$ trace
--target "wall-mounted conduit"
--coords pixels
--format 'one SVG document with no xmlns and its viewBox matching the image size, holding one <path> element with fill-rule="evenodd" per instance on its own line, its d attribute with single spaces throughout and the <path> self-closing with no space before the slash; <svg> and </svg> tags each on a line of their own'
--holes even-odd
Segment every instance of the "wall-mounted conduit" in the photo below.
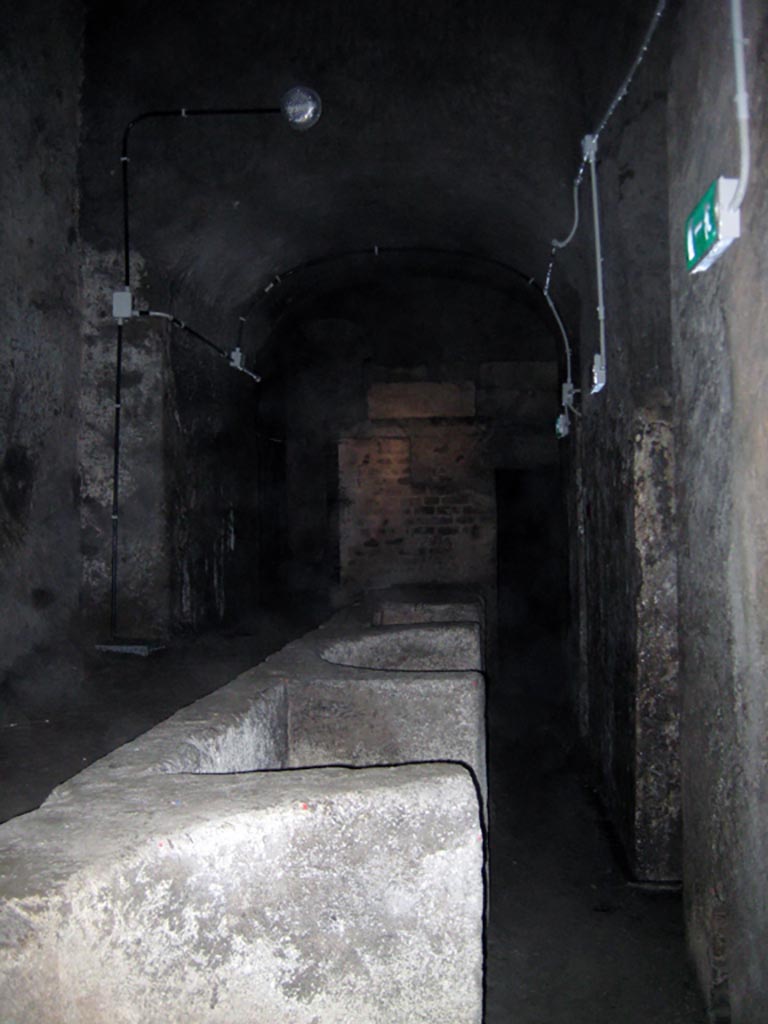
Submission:
<svg viewBox="0 0 768 1024">
<path fill-rule="evenodd" d="M 116 343 L 111 530 L 110 614 L 110 644 L 96 645 L 102 650 L 145 655 L 157 646 L 143 641 L 118 640 L 119 486 L 120 480 L 122 364 L 125 321 L 135 316 L 156 317 L 164 319 L 213 350 L 231 366 L 258 381 L 258 376 L 245 368 L 239 347 L 229 352 L 169 313 L 150 310 L 137 310 L 133 308 L 131 289 L 130 202 L 129 171 L 130 160 L 129 145 L 132 131 L 139 123 L 152 119 L 182 119 L 202 117 L 247 117 L 282 114 L 294 130 L 304 131 L 317 123 L 322 109 L 319 96 L 312 90 L 299 86 L 288 91 L 283 97 L 280 106 L 237 108 L 183 108 L 146 111 L 129 122 L 123 133 L 120 159 L 122 175 L 123 277 L 124 289 L 113 296 L 113 314 L 116 321 Z"/>
<path fill-rule="evenodd" d="M 750 173 L 749 105 L 749 100 L 746 85 L 746 72 L 745 63 L 742 3 L 741 0 L 731 0 L 731 21 L 736 91 L 734 99 L 736 106 L 740 153 L 740 170 L 737 188 L 730 205 L 733 211 L 739 211 L 746 194 Z"/>
<path fill-rule="evenodd" d="M 627 94 L 634 78 L 646 55 L 667 6 L 667 0 L 659 0 L 634 61 L 594 132 L 584 137 L 582 144 L 582 159 L 573 183 L 574 218 L 570 231 L 563 239 L 552 239 L 550 258 L 544 285 L 545 294 L 549 294 L 557 253 L 572 242 L 579 226 L 579 193 L 587 166 L 590 167 L 598 308 L 599 352 L 595 354 L 592 370 L 591 394 L 601 391 L 607 382 L 606 320 L 603 289 L 602 252 L 598 201 L 596 156 L 599 139 L 620 104 Z M 735 5 L 740 0 L 731 0 Z"/>
</svg>

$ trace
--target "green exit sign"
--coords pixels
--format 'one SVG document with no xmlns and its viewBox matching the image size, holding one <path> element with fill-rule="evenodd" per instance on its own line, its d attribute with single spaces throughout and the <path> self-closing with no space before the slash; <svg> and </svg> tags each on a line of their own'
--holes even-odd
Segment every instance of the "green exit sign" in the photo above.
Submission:
<svg viewBox="0 0 768 1024">
<path fill-rule="evenodd" d="M 730 205 L 737 189 L 737 179 L 719 177 L 713 182 L 687 218 L 685 231 L 686 267 L 692 273 L 703 272 L 709 268 L 740 234 L 740 210 L 732 210 Z"/>
</svg>

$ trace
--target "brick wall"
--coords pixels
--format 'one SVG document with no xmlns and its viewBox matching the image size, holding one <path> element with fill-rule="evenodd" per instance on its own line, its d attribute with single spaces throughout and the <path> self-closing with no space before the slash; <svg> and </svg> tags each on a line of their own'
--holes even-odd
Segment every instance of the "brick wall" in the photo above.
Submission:
<svg viewBox="0 0 768 1024">
<path fill-rule="evenodd" d="M 412 582 L 492 582 L 495 576 L 495 502 L 492 473 L 487 466 L 481 471 L 478 457 L 481 447 L 478 429 L 447 424 L 430 426 L 425 435 L 414 428 L 412 436 L 378 436 L 344 439 L 339 443 L 340 515 L 340 559 L 342 583 L 359 587 L 379 587 Z"/>
</svg>

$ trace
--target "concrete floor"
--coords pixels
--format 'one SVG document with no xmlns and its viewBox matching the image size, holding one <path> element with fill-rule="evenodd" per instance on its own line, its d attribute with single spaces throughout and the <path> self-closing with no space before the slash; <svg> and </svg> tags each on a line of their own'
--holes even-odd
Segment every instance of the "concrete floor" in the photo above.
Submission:
<svg viewBox="0 0 768 1024">
<path fill-rule="evenodd" d="M 326 609 L 277 613 L 261 609 L 234 628 L 174 642 L 170 647 L 148 657 L 100 653 L 93 648 L 66 647 L 41 653 L 23 666 L 25 686 L 16 688 L 13 679 L 6 679 L 0 691 L 0 822 L 38 807 L 53 788 L 108 752 L 143 733 L 178 710 L 219 687 L 327 618 Z"/>
<path fill-rule="evenodd" d="M 531 658 L 499 673 L 505 684 L 490 680 L 491 902 L 487 966 L 487 1024 L 650 1024 L 704 1024 L 706 1017 L 685 959 L 681 901 L 678 893 L 651 894 L 631 887 L 621 869 L 598 805 L 585 782 L 584 767 L 572 739 L 568 718 L 548 687 L 548 700 L 537 696 L 536 674 L 551 676 L 552 666 Z M 85 658 L 72 649 L 29 669 L 39 673 L 38 701 L 7 702 L 0 728 L 0 821 L 35 808 L 58 782 L 229 679 L 315 624 L 263 613 L 238 630 L 201 637 L 146 659 L 89 653 Z M 68 705 L 45 711 L 46 680 L 53 672 L 67 677 Z"/>
<path fill-rule="evenodd" d="M 487 971 L 487 1023 L 561 1024 L 704 1024 L 706 1016 L 685 957 L 682 903 L 679 892 L 649 893 L 632 886 L 623 871 L 600 807 L 586 780 L 585 767 L 572 744 L 568 719 L 556 705 L 522 695 L 501 700 L 491 694 L 492 711 L 506 710 L 506 726 L 490 728 L 491 852 L 491 910 Z"/>
</svg>

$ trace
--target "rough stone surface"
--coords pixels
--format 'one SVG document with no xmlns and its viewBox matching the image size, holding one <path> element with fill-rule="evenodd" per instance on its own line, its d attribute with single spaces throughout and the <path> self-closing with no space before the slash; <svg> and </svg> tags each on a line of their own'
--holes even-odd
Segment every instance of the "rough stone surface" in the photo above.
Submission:
<svg viewBox="0 0 768 1024">
<path fill-rule="evenodd" d="M 633 872 L 641 879 L 678 879 L 682 872 L 681 860 L 680 717 L 677 598 L 677 554 L 674 542 L 675 510 L 673 430 L 671 424 L 639 414 L 636 421 L 633 481 L 635 500 L 634 531 L 640 580 L 636 609 L 638 637 L 635 724 L 635 780 L 634 823 L 631 852 Z"/>
<path fill-rule="evenodd" d="M 437 598 L 430 600 L 423 598 L 409 599 L 379 598 L 373 613 L 373 624 L 382 626 L 431 622 L 453 622 L 466 621 L 481 623 L 483 616 L 481 600 L 459 603 L 450 603 Z"/>
<path fill-rule="evenodd" d="M 50 800 L 69 799 L 72 793 L 111 785 L 114 779 L 161 773 L 214 773 L 254 771 L 327 764 L 378 765 L 430 760 L 458 761 L 469 767 L 485 795 L 485 686 L 481 671 L 406 668 L 356 668 L 328 663 L 323 654 L 337 643 L 349 645 L 354 621 L 361 622 L 357 611 L 341 613 L 326 626 L 289 645 L 226 686 L 189 706 L 137 739 L 106 756 L 55 790 Z M 476 663 L 479 658 L 478 626 L 460 623 L 421 633 L 421 658 L 428 638 L 439 644 L 454 631 L 457 639 L 448 645 L 465 649 L 468 640 Z"/>
<path fill-rule="evenodd" d="M 713 1017 L 741 1024 L 756 1024 L 768 1019 L 768 826 L 766 736 L 767 618 L 766 573 L 766 434 L 761 410 L 768 372 L 764 341 L 768 327 L 764 227 L 768 213 L 766 181 L 768 10 L 756 0 L 743 3 L 752 143 L 751 182 L 741 211 L 742 235 L 708 272 L 689 277 L 683 265 L 685 218 L 716 175 L 738 175 L 738 144 L 733 102 L 733 75 L 728 8 L 707 0 L 681 10 L 670 80 L 670 249 L 672 253 L 672 318 L 678 412 L 676 427 L 678 449 L 677 492 L 680 522 L 680 631 L 685 895 L 689 945 Z"/>
<path fill-rule="evenodd" d="M 424 381 L 391 383 L 381 382 L 372 384 L 368 393 L 368 415 L 371 420 L 384 419 L 430 418 L 453 418 L 472 417 L 476 414 L 475 390 L 473 382 L 445 383 Z"/>
<path fill-rule="evenodd" d="M 351 683 L 329 681 L 295 689 L 290 705 L 290 746 L 291 766 L 335 764 L 384 765 L 422 761 L 457 761 L 470 768 L 483 799 L 487 799 L 485 764 L 485 737 L 477 727 L 482 720 L 485 694 L 482 676 L 463 672 L 453 678 L 360 678 Z"/>
<path fill-rule="evenodd" d="M 166 541 L 166 477 L 164 415 L 164 385 L 168 338 L 164 331 L 146 322 L 127 324 L 123 330 L 118 540 L 118 630 L 122 635 L 154 637 L 166 635 L 169 619 L 169 554 Z M 83 348 L 78 445 L 80 493 L 81 606 L 88 621 L 106 638 L 110 613 L 116 327 L 111 317 L 112 293 L 123 278 L 122 252 L 114 249 L 102 253 L 83 246 Z M 146 267 L 135 252 L 131 263 L 136 306 L 147 307 Z"/>
<path fill-rule="evenodd" d="M 183 1019 L 196 1022 L 270 1021 L 350 1021 L 478 1024 L 481 1018 L 482 846 L 475 789 L 468 773 L 456 765 L 423 765 L 356 772 L 338 769 L 216 778 L 161 777 L 124 787 L 109 800 L 81 807 L 54 805 L 3 827 L 2 996 L 4 1015 L 20 1024 L 101 1024 L 108 1006 L 110 1019 L 128 1024 Z"/>
<path fill-rule="evenodd" d="M 79 329 L 81 298 L 79 256 L 77 172 L 83 14 L 77 2 L 42 2 L 12 10 L 6 5 L 0 51 L 0 209 L 0 315 L 2 326 L 0 365 L 0 686 L 10 671 L 23 680 L 29 669 L 21 661 L 32 652 L 60 639 L 71 627 L 78 608 L 79 564 L 77 528 L 78 481 L 76 455 L 78 416 L 78 382 L 81 352 Z"/>
<path fill-rule="evenodd" d="M 613 821 L 642 874 L 670 872 L 675 826 L 674 607 L 679 628 L 685 886 L 689 943 L 712 1015 L 746 1024 L 768 1020 L 766 836 L 766 443 L 763 410 L 766 380 L 766 11 L 762 0 L 744 0 L 753 178 L 742 211 L 743 236 L 707 274 L 688 278 L 681 263 L 684 217 L 716 175 L 738 173 L 728 4 L 705 0 L 668 4 L 659 32 L 599 144 L 608 333 L 608 387 L 591 396 L 589 374 L 597 339 L 588 188 L 582 188 L 581 232 L 558 258 L 550 281 L 571 339 L 580 413 L 569 440 L 557 443 L 551 421 L 565 367 L 561 342 L 532 279 L 544 282 L 552 245 L 572 223 L 571 188 L 583 134 L 598 125 L 645 31 L 655 3 L 621 0 L 355 5 L 266 0 L 258 10 L 233 0 L 211 5 L 119 0 L 106 4 L 32 0 L 3 19 L 0 299 L 5 335 L 0 361 L 0 686 L 52 706 L 67 698 L 66 673 L 35 673 L 53 640 L 77 622 L 78 607 L 103 621 L 107 578 L 111 331 L 104 305 L 120 247 L 120 137 L 127 121 L 148 108 L 273 102 L 299 77 L 319 87 L 326 113 L 314 132 L 292 135 L 277 118 L 141 122 L 131 160 L 133 242 L 142 259 L 141 299 L 181 317 L 229 350 L 241 338 L 247 363 L 266 377 L 256 392 L 208 349 L 136 325 L 126 375 L 126 627 L 196 626 L 225 618 L 260 587 L 321 594 L 406 578 L 484 580 L 494 570 L 494 473 L 562 463 L 571 502 L 573 648 L 580 656 L 574 699 Z M 395 477 L 392 517 L 362 500 L 387 488 L 372 472 L 351 496 L 339 480 L 339 441 L 372 443 L 386 436 L 366 416 L 371 386 L 475 383 L 472 422 L 387 421 L 386 437 L 409 445 L 410 507 Z M 240 763 L 279 764 L 288 751 L 280 736 L 289 695 L 276 674 L 272 702 L 230 710 L 192 746 L 177 729 L 173 758 L 196 771 Z M 663 491 L 674 460 L 676 524 Z M 478 528 L 480 551 L 456 541 Z M 468 461 L 480 468 L 458 482 Z"/>
<path fill-rule="evenodd" d="M 366 619 L 359 609 L 346 612 L 59 786 L 40 810 L 0 827 L 0 1001 L 17 1024 L 86 1024 L 103 1020 L 104 1006 L 117 1021 L 250 1021 L 281 1021 L 480 1022 L 482 1014 L 482 938 L 485 891 L 483 836 L 486 808 L 484 681 L 480 672 L 355 670 L 323 661 L 323 652 L 352 643 L 351 624 Z M 428 643 L 478 653 L 478 623 L 393 628 L 389 636 L 417 630 L 422 657 Z"/>
<path fill-rule="evenodd" d="M 362 668 L 407 671 L 441 670 L 446 671 L 483 671 L 481 636 L 479 624 L 461 624 L 454 622 L 434 625 L 388 627 L 366 630 L 348 638 L 338 638 L 321 650 L 323 659 L 333 664 Z"/>
<path fill-rule="evenodd" d="M 603 234 L 608 351 L 608 386 L 591 396 L 589 376 L 598 333 L 591 308 L 584 317 L 581 354 L 583 416 L 576 425 L 575 465 L 571 467 L 571 525 L 578 542 L 572 562 L 572 603 L 579 609 L 576 635 L 581 661 L 579 689 L 575 696 L 579 722 L 597 768 L 599 790 L 621 841 L 631 873 L 645 880 L 664 881 L 680 877 L 679 743 L 676 574 L 676 520 L 672 484 L 674 457 L 672 433 L 671 360 L 667 304 L 669 263 L 666 205 L 666 98 L 658 83 L 669 44 L 669 26 L 665 26 L 600 144 L 599 184 Z M 591 293 L 595 281 L 586 280 L 585 286 Z"/>
</svg>

